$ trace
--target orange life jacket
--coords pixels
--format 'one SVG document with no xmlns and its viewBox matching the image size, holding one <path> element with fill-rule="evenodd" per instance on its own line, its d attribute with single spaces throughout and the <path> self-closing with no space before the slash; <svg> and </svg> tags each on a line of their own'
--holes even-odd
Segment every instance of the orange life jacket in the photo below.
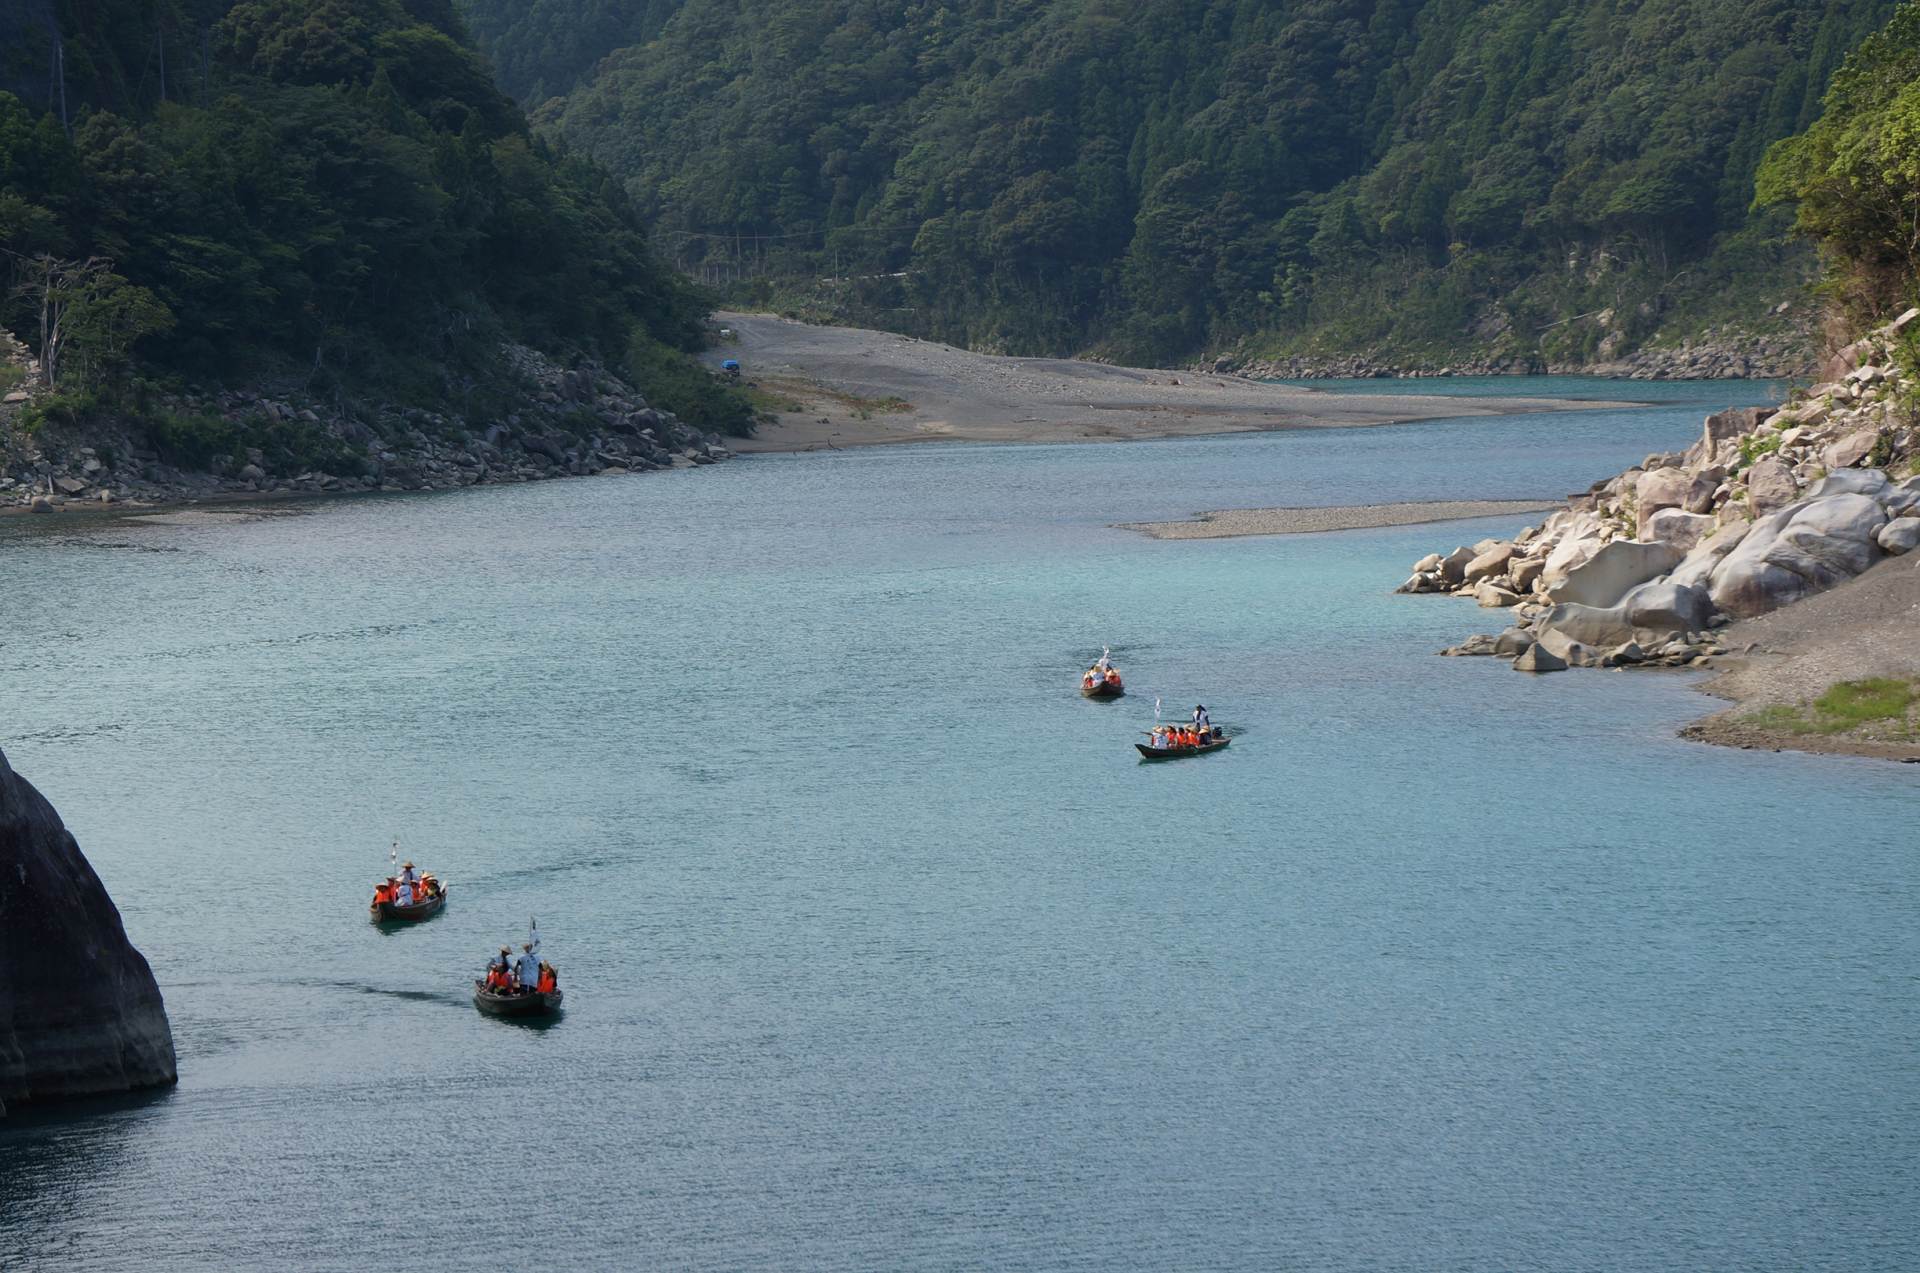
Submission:
<svg viewBox="0 0 1920 1273">
<path fill-rule="evenodd" d="M 383 884 L 376 887 L 374 898 L 375 904 L 386 903 L 391 903 L 393 900 L 393 894 Z"/>
<path fill-rule="evenodd" d="M 538 983 L 538 988 L 541 993 L 552 993 L 557 987 L 557 977 L 550 968 L 541 972 Z"/>
</svg>

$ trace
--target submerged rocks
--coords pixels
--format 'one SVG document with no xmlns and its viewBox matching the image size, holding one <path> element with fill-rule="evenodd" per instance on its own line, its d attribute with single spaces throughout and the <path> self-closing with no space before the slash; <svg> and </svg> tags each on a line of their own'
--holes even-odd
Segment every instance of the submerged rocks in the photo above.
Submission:
<svg viewBox="0 0 1920 1273">
<path fill-rule="evenodd" d="M 1567 662 L 1544 648 L 1537 642 L 1531 644 L 1514 659 L 1513 668 L 1517 671 L 1539 673 L 1567 670 L 1568 666 Z"/>
<path fill-rule="evenodd" d="M 175 1055 L 164 1004 L 147 962 L 127 939 L 117 910 L 52 807 L 0 757 L 0 1110 L 29 1102 L 166 1085 L 176 1081 Z"/>
</svg>

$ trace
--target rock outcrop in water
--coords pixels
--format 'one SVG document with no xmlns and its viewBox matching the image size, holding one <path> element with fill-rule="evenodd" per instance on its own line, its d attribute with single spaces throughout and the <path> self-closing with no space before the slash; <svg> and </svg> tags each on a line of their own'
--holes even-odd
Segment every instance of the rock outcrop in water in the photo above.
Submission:
<svg viewBox="0 0 1920 1273">
<path fill-rule="evenodd" d="M 9 1106 L 57 1098 L 119 1092 L 171 1084 L 176 1077 L 174 1048 L 162 998 L 146 960 L 128 941 L 117 909 L 53 808 L 33 786 L 15 774 L 0 753 L 0 1116 Z"/>
<path fill-rule="evenodd" d="M 1754 618 L 1854 579 L 1888 556 L 1910 552 L 1920 541 L 1920 385 L 1894 355 L 1908 332 L 1920 330 L 1919 308 L 1843 350 L 1827 368 L 1830 377 L 1781 409 L 1747 408 L 1708 416 L 1700 440 L 1684 452 L 1658 455 L 1567 500 L 1569 506 L 1509 541 L 1493 539 L 1421 559 L 1399 591 L 1471 596 L 1483 606 L 1506 609 L 1516 622 L 1500 636 L 1477 636 L 1444 653 L 1501 655 L 1525 672 L 1577 667 L 1705 665 L 1726 651 L 1713 634 L 1731 621 Z"/>
</svg>

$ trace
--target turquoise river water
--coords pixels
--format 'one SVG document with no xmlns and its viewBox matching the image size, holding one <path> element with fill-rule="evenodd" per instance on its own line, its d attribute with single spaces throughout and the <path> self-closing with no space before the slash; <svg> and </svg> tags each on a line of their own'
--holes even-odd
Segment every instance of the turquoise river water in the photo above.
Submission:
<svg viewBox="0 0 1920 1273">
<path fill-rule="evenodd" d="M 1588 672 L 1537 678 L 1432 652 L 1498 620 L 1462 601 L 1389 595 L 1418 555 L 1520 526 L 1520 519 L 1290 537 L 1161 543 L 1109 525 L 1223 507 L 1563 494 L 1695 434 L 1705 410 L 1766 397 L 1769 386 L 1456 381 L 1446 385 L 1659 400 L 1649 408 L 1113 445 L 907 448 L 747 459 L 711 469 L 198 515 L 168 525 L 33 518 L 0 525 L 0 748 L 62 811 L 158 973 L 179 1045 L 180 1086 L 155 1097 L 37 1113 L 0 1124 L 0 1265 L 9 1270 L 487 1268 L 1920 1269 L 1920 852 L 1911 766 L 1694 746 L 1674 730 L 1712 708 L 1683 675 Z M 533 915 L 570 996 L 565 1019 L 545 1030 L 479 1017 L 467 979 Z M 448 911 L 424 927 L 382 934 L 363 915 L 392 837 L 454 884 Z M 1240 740 L 1216 757 L 1143 766 L 1129 746 L 1160 696 L 1171 715 L 1203 700 Z M 1076 674 L 1107 643 L 1129 678 L 1124 701 L 1083 702 Z"/>
</svg>

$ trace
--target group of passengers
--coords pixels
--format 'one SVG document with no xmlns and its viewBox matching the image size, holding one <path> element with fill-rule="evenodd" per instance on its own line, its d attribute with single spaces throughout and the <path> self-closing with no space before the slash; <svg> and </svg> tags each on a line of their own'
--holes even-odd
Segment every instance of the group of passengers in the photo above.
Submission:
<svg viewBox="0 0 1920 1273">
<path fill-rule="evenodd" d="M 1118 689 L 1122 687 L 1122 680 L 1119 672 L 1111 663 L 1109 651 L 1103 649 L 1103 653 L 1093 666 L 1083 675 L 1083 689 L 1089 690 L 1106 686 Z"/>
<path fill-rule="evenodd" d="M 418 873 L 413 862 L 407 861 L 397 876 L 390 876 L 376 886 L 373 901 L 375 907 L 386 904 L 408 907 L 427 902 L 441 896 L 443 889 L 439 881 L 430 873 Z"/>
<path fill-rule="evenodd" d="M 1204 705 L 1196 705 L 1190 723 L 1156 726 L 1150 733 L 1150 747 L 1157 750 L 1197 747 L 1208 745 L 1223 737 L 1223 731 L 1212 725 Z"/>
<path fill-rule="evenodd" d="M 514 956 L 510 946 L 504 945 L 488 964 L 482 987 L 489 994 L 506 995 L 533 993 L 551 994 L 558 989 L 557 974 L 552 966 L 538 957 L 538 935 L 522 944 L 520 955 Z"/>
</svg>

